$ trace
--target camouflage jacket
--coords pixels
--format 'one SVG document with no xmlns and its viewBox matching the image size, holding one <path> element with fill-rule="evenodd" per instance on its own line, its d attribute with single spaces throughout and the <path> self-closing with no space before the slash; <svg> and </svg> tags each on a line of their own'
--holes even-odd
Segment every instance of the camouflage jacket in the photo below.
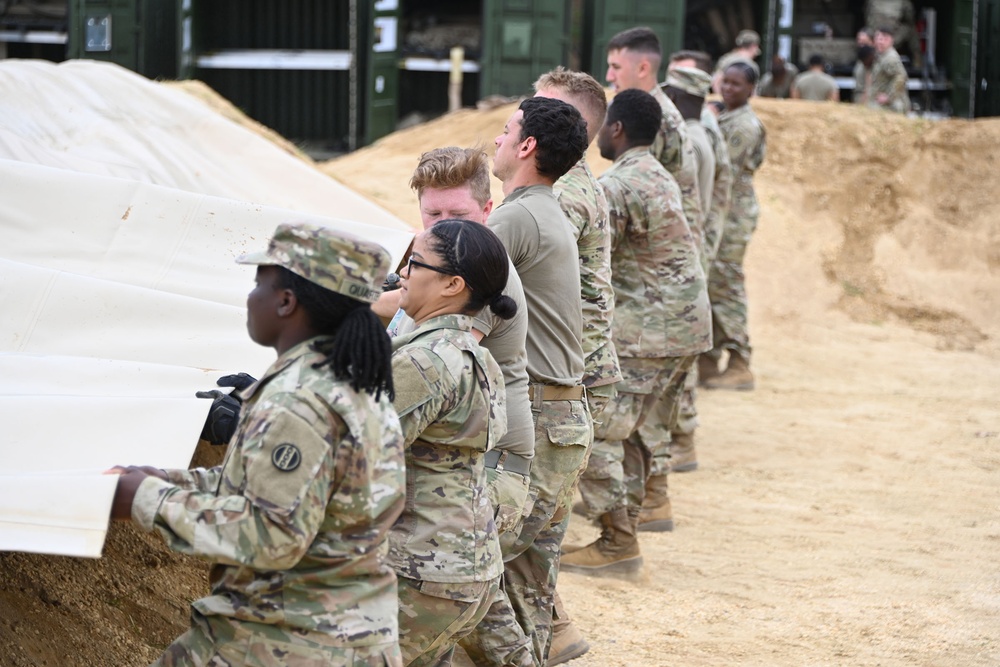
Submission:
<svg viewBox="0 0 1000 667">
<path fill-rule="evenodd" d="M 585 357 L 584 386 L 594 387 L 617 383 L 622 378 L 611 333 L 614 308 L 614 292 L 611 282 L 610 256 L 611 234 L 608 219 L 608 205 L 602 188 L 583 158 L 554 184 L 553 190 L 563 211 L 572 224 L 579 251 L 583 325 L 583 350 Z"/>
<path fill-rule="evenodd" d="M 688 130 L 685 120 L 676 107 L 658 85 L 650 93 L 659 103 L 663 112 L 663 120 L 660 131 L 651 148 L 651 152 L 674 177 L 680 189 L 684 215 L 695 236 L 695 240 L 699 243 L 703 235 L 704 215 L 698 183 L 698 173 L 697 160 L 694 147 L 688 135 Z"/>
<path fill-rule="evenodd" d="M 501 439 L 506 429 L 505 394 L 501 370 L 487 350 L 479 346 L 471 334 L 472 318 L 462 315 L 447 315 L 430 318 L 412 332 L 393 339 L 394 406 L 399 414 L 406 444 L 407 497 L 404 511 L 390 532 L 389 562 L 399 575 L 412 579 L 452 583 L 490 580 L 501 575 L 503 564 L 487 488 L 484 454 Z"/>
<path fill-rule="evenodd" d="M 715 157 L 715 175 L 710 207 L 707 213 L 704 233 L 705 241 L 704 251 L 710 261 L 713 260 L 720 244 L 722 231 L 730 206 L 732 193 L 733 173 L 727 144 L 714 113 L 706 108 L 702 108 L 701 121 L 709 138 Z"/>
<path fill-rule="evenodd" d="M 145 528 L 158 530 L 173 550 L 203 557 L 215 563 L 210 574 L 211 594 L 192 605 L 203 614 L 324 633 L 334 645 L 361 646 L 393 641 L 397 635 L 396 577 L 385 561 L 389 529 L 403 509 L 405 483 L 403 441 L 398 418 L 387 398 L 356 392 L 345 382 L 335 380 L 329 370 L 312 368 L 325 357 L 313 349 L 314 339 L 297 345 L 280 356 L 257 383 L 244 390 L 240 420 L 222 466 L 208 470 L 168 471 L 169 483 L 150 476 L 140 486 L 133 505 L 133 519 Z"/>
<path fill-rule="evenodd" d="M 692 233 L 681 211 L 679 189 L 672 176 L 653 158 L 645 147 L 635 147 L 622 154 L 600 178 L 610 205 L 612 234 L 612 278 L 616 296 L 614 335 L 616 348 L 621 356 L 655 358 L 693 355 L 710 349 L 712 344 L 711 314 L 705 277 Z"/>
<path fill-rule="evenodd" d="M 908 76 L 897 51 L 891 47 L 877 57 L 872 68 L 871 85 L 868 94 L 868 104 L 873 107 L 884 108 L 901 113 L 907 113 L 911 107 L 907 88 Z M 879 103 L 877 98 L 880 93 L 888 96 L 888 101 L 884 104 Z"/>
<path fill-rule="evenodd" d="M 719 124 L 726 139 L 734 178 L 730 210 L 731 216 L 748 216 L 756 218 L 759 214 L 759 207 L 753 184 L 753 175 L 762 164 L 766 154 L 766 130 L 748 103 L 737 109 L 723 112 L 719 117 Z"/>
</svg>

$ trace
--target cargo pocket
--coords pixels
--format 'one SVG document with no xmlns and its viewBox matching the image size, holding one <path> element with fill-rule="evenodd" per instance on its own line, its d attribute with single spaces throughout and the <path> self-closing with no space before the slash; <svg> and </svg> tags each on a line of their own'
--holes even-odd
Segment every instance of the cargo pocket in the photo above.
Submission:
<svg viewBox="0 0 1000 667">
<path fill-rule="evenodd" d="M 245 663 L 247 667 L 328 667 L 337 656 L 334 654 L 345 652 L 323 647 L 307 646 L 280 641 L 270 638 L 256 635 L 250 639 Z"/>
</svg>

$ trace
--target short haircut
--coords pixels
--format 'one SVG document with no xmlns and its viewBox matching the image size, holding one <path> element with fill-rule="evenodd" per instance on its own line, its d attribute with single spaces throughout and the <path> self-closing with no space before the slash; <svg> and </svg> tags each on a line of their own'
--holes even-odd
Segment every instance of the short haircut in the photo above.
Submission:
<svg viewBox="0 0 1000 667">
<path fill-rule="evenodd" d="M 658 101 L 649 94 L 638 89 L 626 89 L 617 94 L 609 107 L 606 123 L 611 124 L 617 122 L 621 122 L 624 133 L 631 145 L 652 145 L 661 127 L 663 119 L 663 113 Z"/>
<path fill-rule="evenodd" d="M 452 146 L 428 151 L 422 154 L 408 185 L 421 197 L 426 188 L 443 189 L 460 187 L 468 184 L 473 198 L 484 207 L 491 197 L 489 159 L 481 147 L 461 148 Z"/>
<path fill-rule="evenodd" d="M 676 62 L 681 60 L 690 59 L 694 61 L 697 68 L 709 74 L 713 73 L 713 62 L 711 56 L 707 53 L 703 51 L 691 50 L 682 50 L 674 53 L 670 56 L 670 62 Z"/>
<path fill-rule="evenodd" d="M 585 121 L 580 113 L 575 107 L 560 100 L 550 98 L 532 97 L 522 101 L 519 108 L 523 113 L 519 141 L 523 141 L 530 137 L 534 137 L 536 142 L 536 168 L 538 173 L 554 181 L 559 179 L 582 158 L 589 143 Z"/>
<path fill-rule="evenodd" d="M 659 40 L 654 31 L 647 27 L 634 27 L 620 32 L 612 37 L 607 46 L 607 52 L 625 49 L 637 52 L 662 56 L 662 52 Z"/>
<path fill-rule="evenodd" d="M 880 32 L 894 38 L 894 31 L 892 27 L 885 25 L 883 25 L 876 28 L 876 33 Z"/>
<path fill-rule="evenodd" d="M 755 86 L 759 79 L 759 75 L 758 71 L 750 62 L 740 60 L 731 64 L 726 67 L 726 71 L 735 68 L 739 70 L 744 76 L 746 80 L 750 85 Z"/>
<path fill-rule="evenodd" d="M 603 124 L 607 109 L 607 101 L 604 89 L 596 79 L 588 73 L 568 70 L 561 66 L 542 75 L 534 84 L 535 91 L 549 88 L 561 90 L 577 100 L 581 106 L 585 108 L 587 115 L 594 118 L 597 128 L 593 128 L 595 132 Z"/>
<path fill-rule="evenodd" d="M 810 67 L 817 66 L 817 65 L 821 66 L 825 65 L 825 60 L 823 56 L 819 54 L 812 54 L 809 58 L 808 63 Z"/>
</svg>

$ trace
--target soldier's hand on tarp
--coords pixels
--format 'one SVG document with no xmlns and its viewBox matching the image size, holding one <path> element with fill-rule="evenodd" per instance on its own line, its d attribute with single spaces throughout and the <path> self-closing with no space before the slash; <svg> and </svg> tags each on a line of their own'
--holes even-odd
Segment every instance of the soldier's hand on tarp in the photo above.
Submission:
<svg viewBox="0 0 1000 667">
<path fill-rule="evenodd" d="M 236 398 L 219 390 L 197 391 L 196 397 L 213 399 L 200 437 L 214 445 L 223 445 L 227 444 L 236 430 L 241 404 Z"/>
<path fill-rule="evenodd" d="M 154 476 L 166 480 L 166 473 L 159 469 L 148 466 L 114 466 L 104 474 L 115 474 L 119 475 L 111 509 L 111 520 L 130 520 L 133 501 L 138 488 L 148 476 Z"/>
</svg>

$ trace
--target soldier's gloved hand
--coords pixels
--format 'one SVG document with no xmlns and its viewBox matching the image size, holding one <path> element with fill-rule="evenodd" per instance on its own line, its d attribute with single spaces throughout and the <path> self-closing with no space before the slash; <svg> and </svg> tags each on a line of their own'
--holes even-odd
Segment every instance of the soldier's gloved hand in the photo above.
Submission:
<svg viewBox="0 0 1000 667">
<path fill-rule="evenodd" d="M 217 381 L 217 385 L 221 387 L 232 387 L 237 390 L 241 390 L 245 389 L 257 381 L 254 377 L 244 372 L 227 375 L 220 377 Z"/>
<path fill-rule="evenodd" d="M 200 437 L 214 445 L 227 445 L 236 430 L 241 404 L 236 398 L 219 390 L 211 390 L 209 391 L 198 391 L 195 395 L 199 398 L 212 398 L 213 402 L 210 408 Z"/>
</svg>

